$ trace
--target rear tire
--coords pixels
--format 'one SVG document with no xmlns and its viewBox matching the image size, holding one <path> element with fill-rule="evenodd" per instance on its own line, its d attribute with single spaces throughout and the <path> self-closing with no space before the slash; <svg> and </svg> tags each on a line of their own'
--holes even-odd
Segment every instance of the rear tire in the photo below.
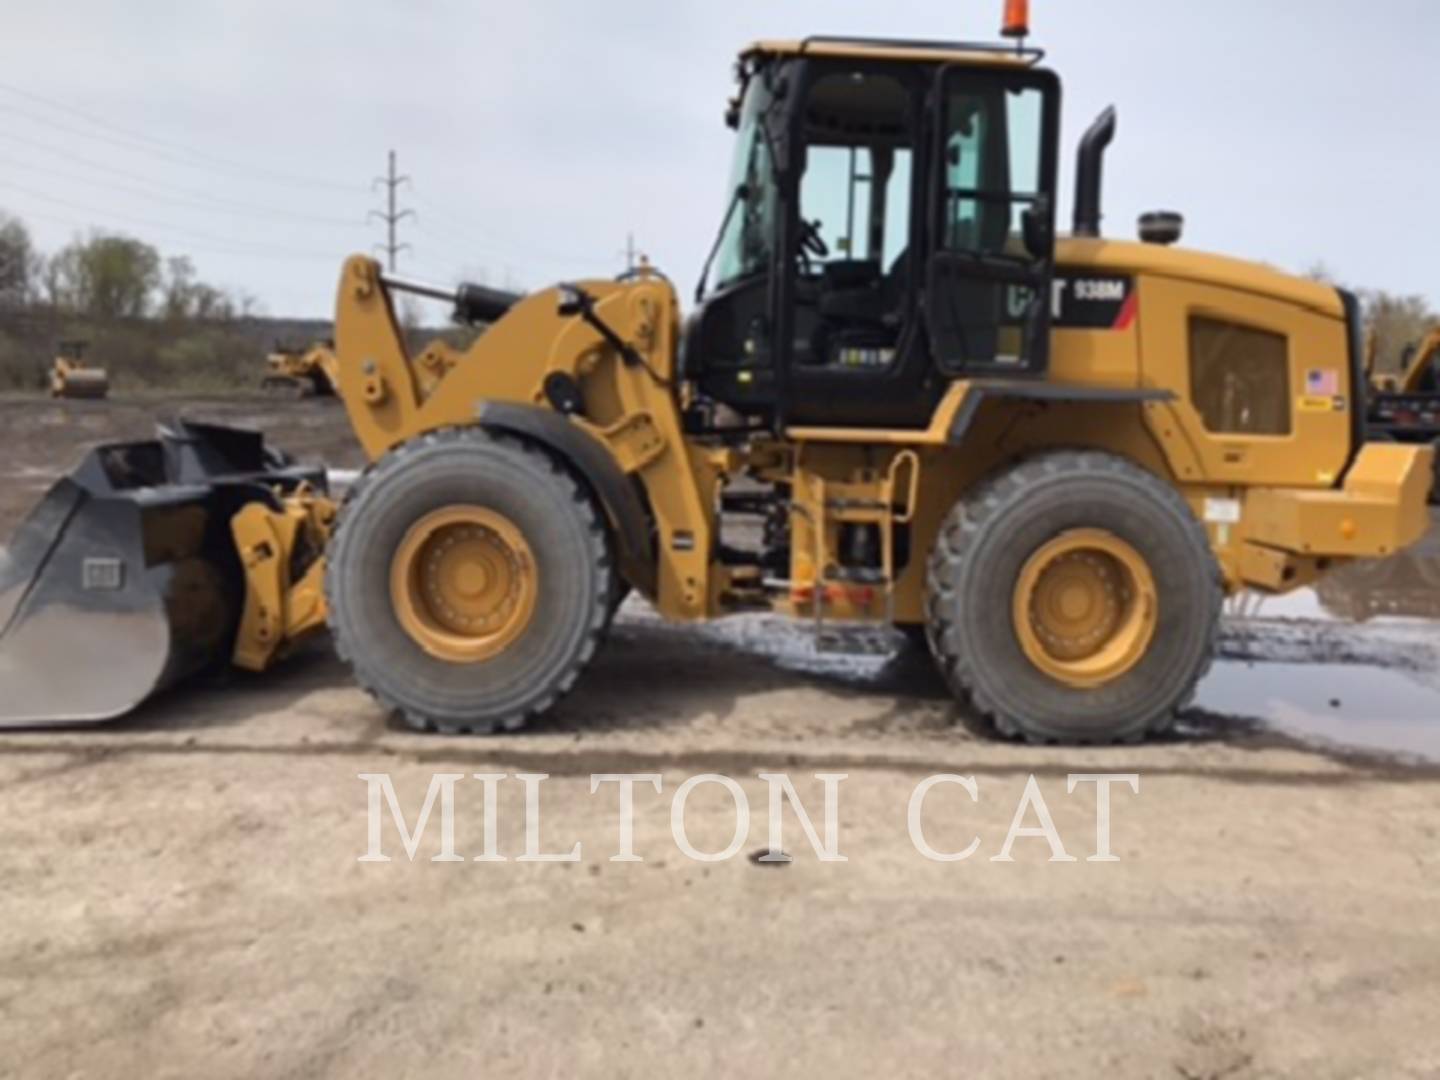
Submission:
<svg viewBox="0 0 1440 1080">
<path fill-rule="evenodd" d="M 493 436 L 475 427 L 432 432 L 394 449 L 365 473 L 346 499 L 330 549 L 326 583 L 330 625 L 337 650 L 362 687 L 413 727 L 451 733 L 487 733 L 521 728 L 569 691 L 594 653 L 606 623 L 611 595 L 611 568 L 604 523 L 587 490 L 550 455 L 526 443 Z M 457 510 L 475 514 L 480 526 L 444 525 L 441 529 L 461 529 L 460 546 L 479 531 L 482 554 L 500 546 L 497 535 L 508 534 L 522 555 L 496 562 L 523 582 L 497 591 L 505 608 L 494 616 L 507 630 L 481 658 L 463 659 L 437 652 L 436 637 L 414 628 L 420 604 L 396 600 L 396 566 L 408 566 L 406 551 L 419 551 L 413 565 L 420 568 L 442 561 L 454 543 L 442 532 L 433 549 L 414 544 L 415 529 Z M 453 570 L 456 580 L 470 582 L 477 571 L 463 564 Z M 486 529 L 485 520 L 500 522 L 498 534 Z"/>
<path fill-rule="evenodd" d="M 955 693 L 967 698 L 1003 734 L 1040 742 L 1104 743 L 1136 740 L 1166 730 L 1208 669 L 1214 651 L 1222 600 L 1221 578 L 1204 529 L 1176 489 L 1123 458 L 1100 452 L 1049 452 L 1008 469 L 959 502 L 943 524 L 930 558 L 926 624 L 940 667 Z M 1048 628 L 1027 626 L 1041 595 L 1085 613 L 1091 596 L 1104 608 L 1097 635 L 1113 632 L 1121 660 L 1087 684 L 1045 653 Z M 1057 558 L 1061 575 L 1085 576 L 1093 565 L 1103 569 L 1092 577 L 1100 587 L 1075 601 L 1063 579 L 1050 594 L 1041 594 L 1031 567 L 1049 550 L 1073 537 L 1080 550 Z M 1119 554 L 1085 546 L 1095 537 Z M 1120 635 L 1131 624 L 1140 627 L 1131 638 Z"/>
</svg>

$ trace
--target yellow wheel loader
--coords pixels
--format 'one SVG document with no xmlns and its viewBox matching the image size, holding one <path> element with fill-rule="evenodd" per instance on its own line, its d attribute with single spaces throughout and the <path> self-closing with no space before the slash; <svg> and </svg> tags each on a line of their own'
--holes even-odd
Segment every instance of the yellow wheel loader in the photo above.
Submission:
<svg viewBox="0 0 1440 1080">
<path fill-rule="evenodd" d="M 1407 444 L 1429 444 L 1437 448 L 1436 481 L 1431 500 L 1440 504 L 1440 328 L 1434 328 L 1422 339 L 1408 347 L 1405 353 L 1404 370 L 1398 375 L 1372 375 L 1372 391 L 1369 401 L 1369 430 L 1371 438 Z"/>
<path fill-rule="evenodd" d="M 49 383 L 51 397 L 71 399 L 102 399 L 107 397 L 109 388 L 108 373 L 103 369 L 86 365 L 82 359 L 88 343 L 81 341 L 63 341 L 51 367 Z"/>
<path fill-rule="evenodd" d="M 897 627 L 924 638 L 951 687 L 1007 736 L 1090 743 L 1134 740 L 1165 729 L 1208 669 L 1225 592 L 1295 590 L 1342 561 L 1393 554 L 1426 532 L 1431 449 L 1365 442 L 1363 331 L 1355 298 L 1331 287 L 1180 248 L 1178 215 L 1146 215 L 1138 243 L 1101 236 L 1101 160 L 1117 124 L 1110 110 L 1086 134 L 1077 157 L 1074 228 L 1057 236 L 1061 81 L 1026 47 L 816 38 L 757 44 L 742 53 L 729 121 L 738 142 L 713 249 L 688 318 L 670 281 L 651 269 L 514 296 L 476 286 L 444 290 L 388 276 L 372 258 L 352 257 L 343 268 L 336 307 L 338 390 L 370 465 L 348 494 L 329 535 L 328 500 L 258 469 L 257 527 L 224 556 L 244 612 L 228 648 L 260 667 L 315 624 L 318 575 L 334 645 L 363 687 L 414 726 L 452 733 L 519 729 L 577 685 L 625 591 L 636 590 L 664 616 L 684 623 L 749 611 L 779 612 L 812 625 L 820 647 Z M 464 353 L 439 342 L 412 356 L 397 321 L 395 298 L 405 292 L 452 301 L 458 318 L 489 327 Z M 92 597 L 72 597 L 63 622 Z"/>
<path fill-rule="evenodd" d="M 277 343 L 275 347 L 266 357 L 266 369 L 261 385 L 263 390 L 278 397 L 301 398 L 335 396 L 338 376 L 338 361 L 334 353 L 333 342 L 326 341 L 314 344 L 306 349 L 298 349 Z"/>
<path fill-rule="evenodd" d="M 1397 374 L 1382 374 L 1373 372 L 1373 359 L 1371 377 L 1372 389 L 1377 394 L 1396 394 L 1403 395 L 1440 394 L 1440 326 L 1428 332 L 1419 342 L 1411 343 L 1405 350 L 1403 360 L 1403 370 Z"/>
</svg>

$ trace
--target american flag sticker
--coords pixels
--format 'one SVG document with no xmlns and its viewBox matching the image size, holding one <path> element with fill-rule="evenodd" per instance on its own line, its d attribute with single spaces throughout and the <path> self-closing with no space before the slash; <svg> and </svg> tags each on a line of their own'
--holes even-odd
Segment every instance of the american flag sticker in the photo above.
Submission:
<svg viewBox="0 0 1440 1080">
<path fill-rule="evenodd" d="M 1314 396 L 1337 397 L 1340 391 L 1339 378 L 1339 372 L 1333 369 L 1315 369 L 1308 372 L 1306 383 L 1306 395 Z"/>
</svg>

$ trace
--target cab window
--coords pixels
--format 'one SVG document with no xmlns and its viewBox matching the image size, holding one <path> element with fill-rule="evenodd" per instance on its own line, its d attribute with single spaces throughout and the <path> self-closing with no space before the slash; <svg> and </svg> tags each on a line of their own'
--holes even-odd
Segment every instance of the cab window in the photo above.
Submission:
<svg viewBox="0 0 1440 1080">
<path fill-rule="evenodd" d="M 802 219 L 821 222 L 821 234 L 830 252 L 818 261 L 855 260 L 876 260 L 889 267 L 907 248 L 911 201 L 912 153 L 909 147 L 819 146 L 810 148 L 801 193 Z"/>
<path fill-rule="evenodd" d="M 947 250 L 997 254 L 1021 254 L 1021 215 L 1038 201 L 1041 193 L 1041 158 L 1044 130 L 1044 92 L 1036 87 L 988 86 L 955 90 L 948 95 L 946 113 L 944 218 L 943 245 Z"/>
</svg>

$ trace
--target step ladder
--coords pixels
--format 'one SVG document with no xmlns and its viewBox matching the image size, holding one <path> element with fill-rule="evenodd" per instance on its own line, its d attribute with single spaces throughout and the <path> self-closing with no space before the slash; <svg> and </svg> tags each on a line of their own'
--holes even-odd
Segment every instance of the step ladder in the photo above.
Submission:
<svg viewBox="0 0 1440 1080">
<path fill-rule="evenodd" d="M 867 499 L 826 497 L 823 480 L 814 480 L 814 490 L 825 516 L 818 522 L 807 508 L 796 504 L 794 510 L 809 517 L 815 539 L 817 577 L 812 589 L 813 635 L 816 651 L 852 655 L 877 655 L 895 652 L 898 638 L 894 630 L 895 598 L 895 527 L 912 523 L 918 501 L 920 466 L 917 452 L 904 448 L 893 457 L 880 486 L 879 498 Z M 880 540 L 880 565 L 869 567 L 827 565 L 823 543 L 828 525 L 875 526 Z M 880 622 L 828 622 L 825 617 L 826 601 L 837 590 L 853 591 L 872 588 L 884 598 L 884 616 Z"/>
</svg>

